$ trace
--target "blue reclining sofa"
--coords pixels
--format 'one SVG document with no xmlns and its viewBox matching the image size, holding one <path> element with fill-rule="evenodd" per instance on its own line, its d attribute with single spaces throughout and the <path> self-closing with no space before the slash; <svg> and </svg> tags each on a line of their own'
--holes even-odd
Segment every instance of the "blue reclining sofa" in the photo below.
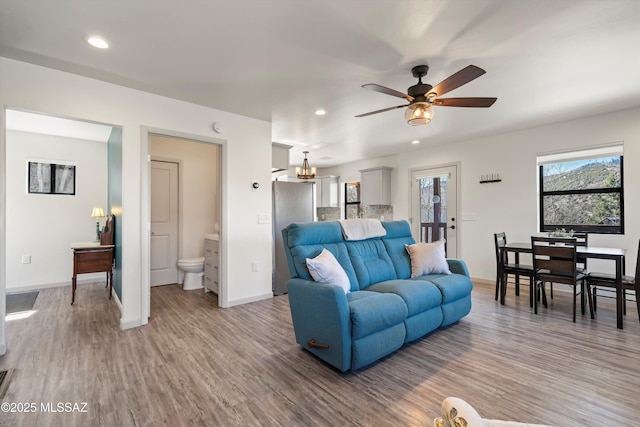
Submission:
<svg viewBox="0 0 640 427">
<path fill-rule="evenodd" d="M 458 259 L 446 259 L 452 274 L 433 274 L 411 278 L 411 259 L 404 246 L 415 243 L 408 222 L 404 221 L 381 222 L 387 235 L 358 241 L 345 240 L 339 221 L 308 223 L 295 223 L 282 230 L 291 278 L 287 283 L 292 319 L 297 343 L 324 361 L 343 372 L 362 368 L 393 352 L 409 342 L 417 339 L 439 328 L 456 322 L 470 312 L 472 283 L 465 263 Z M 325 248 L 333 254 L 346 273 L 350 283 L 350 293 L 335 284 L 312 281 L 305 259 L 317 257 Z"/>
</svg>

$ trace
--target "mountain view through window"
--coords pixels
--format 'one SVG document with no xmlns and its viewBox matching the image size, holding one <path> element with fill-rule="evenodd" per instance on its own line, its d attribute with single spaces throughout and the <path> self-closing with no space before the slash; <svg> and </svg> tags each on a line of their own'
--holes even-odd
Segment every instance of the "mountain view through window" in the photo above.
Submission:
<svg viewBox="0 0 640 427">
<path fill-rule="evenodd" d="M 540 165 L 540 205 L 541 231 L 552 231 L 559 229 L 605 233 L 623 233 L 623 191 L 622 156 L 603 157 L 568 161 Z"/>
</svg>

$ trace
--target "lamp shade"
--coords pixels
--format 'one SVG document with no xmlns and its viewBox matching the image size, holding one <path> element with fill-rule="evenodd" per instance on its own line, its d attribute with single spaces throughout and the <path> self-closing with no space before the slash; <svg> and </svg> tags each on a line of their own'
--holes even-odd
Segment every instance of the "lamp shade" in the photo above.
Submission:
<svg viewBox="0 0 640 427">
<path fill-rule="evenodd" d="M 91 214 L 91 217 L 96 218 L 100 218 L 105 216 L 104 213 L 103 209 L 100 207 L 94 207 Z"/>
<path fill-rule="evenodd" d="M 415 102 L 407 107 L 405 114 L 405 119 L 407 123 L 413 126 L 417 126 L 426 124 L 430 122 L 433 116 L 434 111 L 430 103 L 426 102 Z"/>
</svg>

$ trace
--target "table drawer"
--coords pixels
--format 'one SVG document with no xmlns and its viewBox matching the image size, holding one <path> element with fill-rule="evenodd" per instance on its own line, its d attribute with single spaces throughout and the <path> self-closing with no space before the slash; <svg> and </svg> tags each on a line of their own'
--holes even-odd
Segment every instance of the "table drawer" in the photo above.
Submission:
<svg viewBox="0 0 640 427">
<path fill-rule="evenodd" d="M 74 267 L 76 274 L 79 274 L 108 271 L 112 268 L 113 258 L 113 249 L 107 249 L 109 250 L 77 251 L 74 257 L 75 263 Z"/>
</svg>

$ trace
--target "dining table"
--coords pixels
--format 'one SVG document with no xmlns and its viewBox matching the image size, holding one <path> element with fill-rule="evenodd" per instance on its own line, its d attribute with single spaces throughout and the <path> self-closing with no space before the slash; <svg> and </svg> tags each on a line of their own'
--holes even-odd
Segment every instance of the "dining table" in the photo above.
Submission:
<svg viewBox="0 0 640 427">
<path fill-rule="evenodd" d="M 623 329 L 624 297 L 622 282 L 622 278 L 624 273 L 624 266 L 626 249 L 594 246 L 578 246 L 576 249 L 577 254 L 581 255 L 586 258 L 607 260 L 611 260 L 615 262 L 616 306 L 617 328 Z M 516 262 L 519 262 L 519 256 L 521 253 L 532 254 L 532 247 L 531 242 L 511 242 L 500 248 L 504 251 L 514 253 L 517 259 Z M 501 287 L 500 292 L 501 298 L 499 303 L 504 304 L 504 287 L 507 285 L 501 281 L 500 284 Z"/>
</svg>

